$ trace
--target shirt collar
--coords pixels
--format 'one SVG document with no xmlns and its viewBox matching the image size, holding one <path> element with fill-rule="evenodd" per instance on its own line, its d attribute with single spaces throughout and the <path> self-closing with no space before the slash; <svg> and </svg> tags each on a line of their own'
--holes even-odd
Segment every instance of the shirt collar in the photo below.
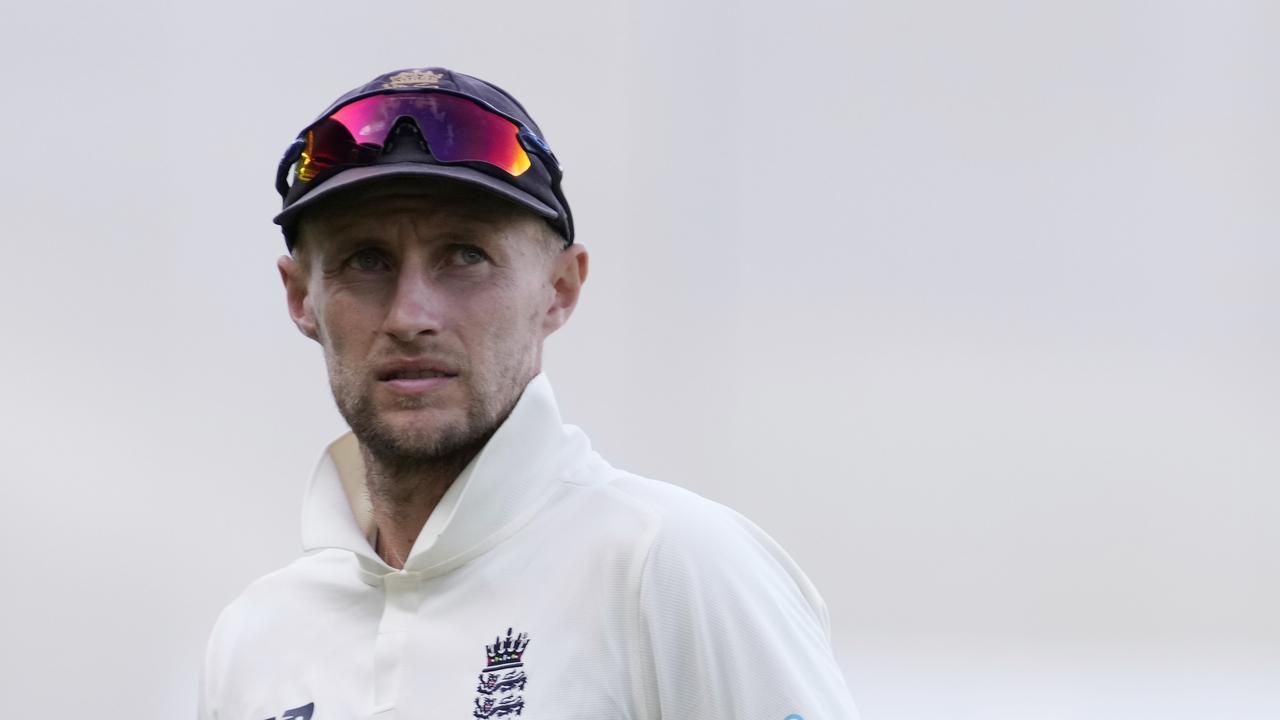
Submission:
<svg viewBox="0 0 1280 720">
<path fill-rule="evenodd" d="M 406 559 L 404 571 L 434 575 L 452 568 L 483 552 L 526 523 L 554 490 L 558 478 L 573 470 L 575 458 L 584 458 L 590 449 L 587 439 L 576 427 L 563 425 L 549 380 L 541 372 L 530 381 L 506 420 L 454 481 L 433 510 Z M 320 456 L 303 504 L 302 533 L 304 550 L 339 549 L 353 552 L 358 559 L 366 581 L 395 571 L 374 552 L 371 541 L 375 527 L 366 488 L 362 457 L 356 438 L 350 431 L 331 443 Z"/>
</svg>

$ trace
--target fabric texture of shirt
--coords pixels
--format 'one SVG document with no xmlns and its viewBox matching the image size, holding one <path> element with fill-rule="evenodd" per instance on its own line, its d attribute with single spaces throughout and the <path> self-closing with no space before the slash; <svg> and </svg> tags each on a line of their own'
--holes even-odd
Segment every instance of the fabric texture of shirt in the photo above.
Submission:
<svg viewBox="0 0 1280 720">
<path fill-rule="evenodd" d="M 303 502 L 304 556 L 253 583 L 220 613 L 209 640 L 199 696 L 199 720 L 455 720 L 517 717 L 523 720 L 845 720 L 857 718 L 853 702 L 832 652 L 827 607 L 812 584 L 778 544 L 741 514 L 682 488 L 615 469 L 594 451 L 580 429 L 562 423 L 550 384 L 541 373 L 529 383 L 513 411 L 440 499 L 399 571 L 380 560 L 371 543 L 374 531 L 358 444 L 350 432 L 332 443 L 321 457 Z"/>
</svg>

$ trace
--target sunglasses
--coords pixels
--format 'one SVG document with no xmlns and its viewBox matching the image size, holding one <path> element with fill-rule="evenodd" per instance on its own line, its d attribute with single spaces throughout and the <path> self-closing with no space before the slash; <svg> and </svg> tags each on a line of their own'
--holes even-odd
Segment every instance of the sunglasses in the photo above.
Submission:
<svg viewBox="0 0 1280 720">
<path fill-rule="evenodd" d="M 546 142 L 524 125 L 480 100 L 441 89 L 425 91 L 401 91 L 363 97 L 341 106 L 302 131 L 282 157 L 275 186 L 282 196 L 287 196 L 291 188 L 301 183 L 312 183 L 342 169 L 373 164 L 384 150 L 389 136 L 403 118 L 411 118 L 415 123 L 433 158 L 442 163 L 476 162 L 497 168 L 513 178 L 519 177 L 531 167 L 529 151 L 541 157 L 552 176 L 553 185 L 558 186 L 562 170 Z"/>
</svg>

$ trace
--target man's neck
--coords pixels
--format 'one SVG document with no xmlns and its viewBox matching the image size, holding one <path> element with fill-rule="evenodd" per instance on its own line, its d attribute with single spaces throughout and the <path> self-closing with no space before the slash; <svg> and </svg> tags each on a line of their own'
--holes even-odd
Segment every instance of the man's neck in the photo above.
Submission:
<svg viewBox="0 0 1280 720">
<path fill-rule="evenodd" d="M 368 491 L 377 532 L 376 551 L 388 565 L 401 570 L 423 527 L 445 493 L 468 463 L 478 452 L 480 447 L 431 462 L 421 462 L 411 465 L 384 462 L 361 446 Z"/>
</svg>

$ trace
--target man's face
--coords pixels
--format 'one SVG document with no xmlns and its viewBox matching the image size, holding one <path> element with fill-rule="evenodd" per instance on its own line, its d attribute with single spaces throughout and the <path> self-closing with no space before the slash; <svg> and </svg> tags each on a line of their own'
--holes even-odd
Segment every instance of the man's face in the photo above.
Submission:
<svg viewBox="0 0 1280 720">
<path fill-rule="evenodd" d="M 302 332 L 322 344 L 334 395 L 340 411 L 366 448 L 384 459 L 417 461 L 446 457 L 482 443 L 505 418 L 529 380 L 540 371 L 543 339 L 567 320 L 586 274 L 586 253 L 578 244 L 562 251 L 543 221 L 507 202 L 455 182 L 415 180 L 383 182 L 303 213 L 297 258 L 282 257 L 278 264 L 288 292 L 291 315 Z"/>
</svg>

